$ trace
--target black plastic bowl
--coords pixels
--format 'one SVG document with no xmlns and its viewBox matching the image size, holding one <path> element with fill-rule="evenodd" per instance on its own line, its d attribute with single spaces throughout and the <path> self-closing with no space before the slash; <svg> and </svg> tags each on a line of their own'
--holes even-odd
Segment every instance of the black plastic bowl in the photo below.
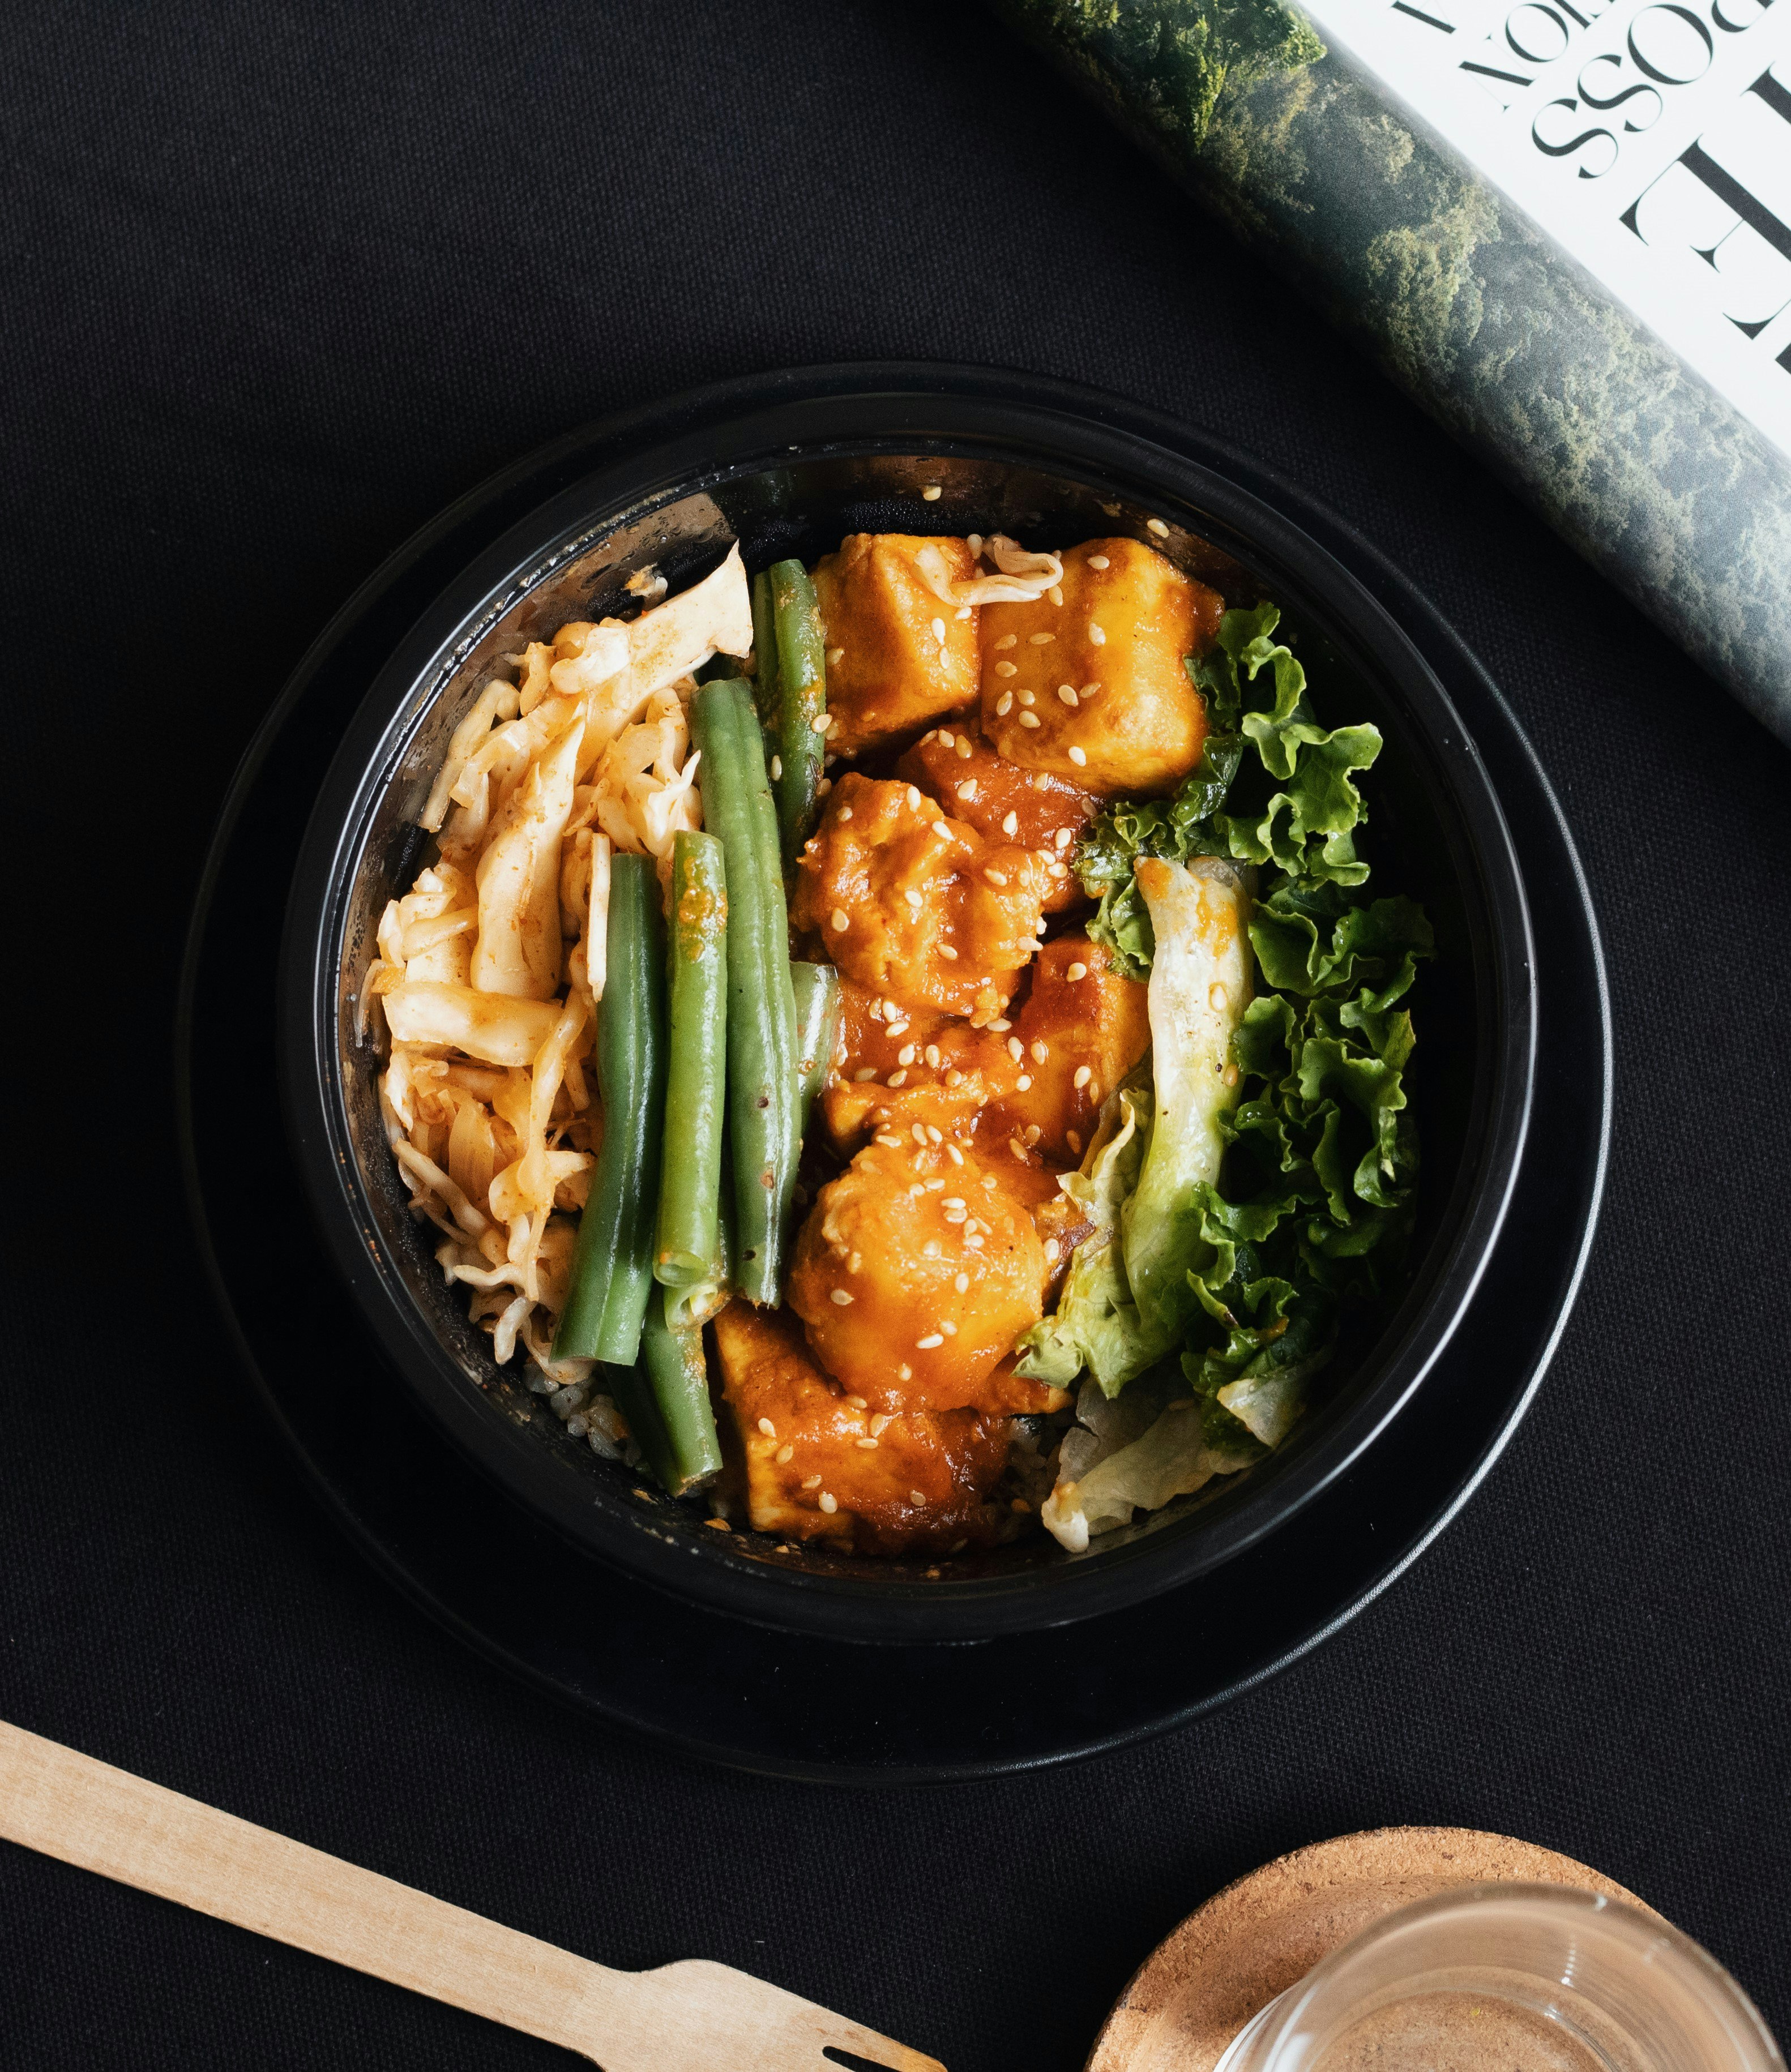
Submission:
<svg viewBox="0 0 1791 2072">
<path fill-rule="evenodd" d="M 768 1625 L 864 1642 L 961 1641 L 1078 1620 L 1144 1598 L 1217 1567 L 1290 1517 L 1373 1442 L 1445 1350 L 1494 1244 L 1523 1153 L 1534 1056 L 1536 1009 L 1524 888 L 1497 798 L 1443 686 L 1380 604 L 1315 541 L 1223 474 L 1056 400 L 945 393 L 918 380 L 803 394 L 795 376 L 784 401 L 658 442 L 571 486 L 510 531 L 437 598 L 371 687 L 328 772 L 295 865 L 282 963 L 282 1083 L 297 1162 L 331 1254 L 383 1346 L 428 1412 L 505 1490 L 586 1548 L 673 1592 Z M 1425 1164 L 1408 1288 L 1379 1334 L 1340 1363 L 1326 1396 L 1271 1458 L 1068 1556 L 1041 1531 L 1000 1551 L 925 1566 L 795 1550 L 708 1527 L 700 1509 L 643 1494 L 640 1478 L 571 1439 L 526 1385 L 521 1359 L 502 1370 L 434 1263 L 430 1230 L 416 1226 L 379 1119 L 375 1046 L 357 1038 L 356 1004 L 382 906 L 411 882 L 426 846 L 414 823 L 452 728 L 480 687 L 525 640 L 626 606 L 626 576 L 652 561 L 679 588 L 740 541 L 750 569 L 793 553 L 811 558 L 858 529 L 958 533 L 1003 529 L 1039 545 L 1122 532 L 1144 537 L 1235 600 L 1278 600 L 1328 723 L 1373 719 L 1387 743 L 1365 786 L 1377 887 L 1421 897 L 1436 924 L 1438 953 L 1414 1000 L 1420 1044 L 1410 1077 Z"/>
</svg>

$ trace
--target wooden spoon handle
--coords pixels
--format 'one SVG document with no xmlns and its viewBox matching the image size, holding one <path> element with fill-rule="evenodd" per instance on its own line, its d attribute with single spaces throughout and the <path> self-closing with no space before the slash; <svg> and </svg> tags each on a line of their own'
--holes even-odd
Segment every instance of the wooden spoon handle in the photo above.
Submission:
<svg viewBox="0 0 1791 2072">
<path fill-rule="evenodd" d="M 566 2047 L 587 2052 L 607 2018 L 626 2023 L 632 1979 L 379 1875 L 341 1860 L 0 1721 L 0 1836 L 68 1862 Z"/>
</svg>

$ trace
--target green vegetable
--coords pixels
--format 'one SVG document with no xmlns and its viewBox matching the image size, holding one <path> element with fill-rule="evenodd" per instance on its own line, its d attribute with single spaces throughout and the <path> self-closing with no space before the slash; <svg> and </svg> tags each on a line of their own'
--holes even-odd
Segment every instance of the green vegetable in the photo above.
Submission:
<svg viewBox="0 0 1791 2072">
<path fill-rule="evenodd" d="M 594 1358 L 624 1367 L 635 1362 L 653 1284 L 653 1263 L 667 1063 L 665 935 L 657 870 L 651 858 L 619 853 L 612 861 L 607 936 L 607 977 L 599 1015 L 596 1068 L 606 1122 L 601 1150 L 578 1230 L 568 1295 L 552 1350 L 554 1359 Z"/>
<path fill-rule="evenodd" d="M 787 914 L 776 817 L 764 764 L 762 736 L 744 681 L 715 681 L 699 688 L 690 705 L 694 742 L 702 754 L 698 779 L 706 828 L 723 842 L 730 906 L 727 939 L 727 1111 L 735 1209 L 735 1275 L 740 1292 L 756 1304 L 776 1304 L 790 1231 L 801 1135 L 800 1099 Z"/>
<path fill-rule="evenodd" d="M 642 1363 L 657 1418 L 648 1423 L 652 1438 L 636 1434 L 657 1477 L 671 1495 L 681 1495 L 719 1472 L 723 1462 L 709 1392 L 701 1324 L 673 1324 L 665 1314 L 671 1291 L 663 1289 L 648 1307 L 642 1339 Z"/>
<path fill-rule="evenodd" d="M 817 728 L 826 715 L 825 643 L 816 592 L 800 560 L 779 561 L 768 573 L 775 615 L 777 664 L 777 717 L 772 737 L 777 743 L 778 771 L 774 783 L 784 861 L 793 861 L 813 830 L 827 737 Z"/>
<path fill-rule="evenodd" d="M 1305 671 L 1288 648 L 1270 639 L 1281 617 L 1278 606 L 1267 604 L 1225 614 L 1212 652 L 1187 661 L 1189 675 L 1207 701 L 1209 727 L 1200 764 L 1171 800 L 1116 803 L 1100 815 L 1078 847 L 1075 864 L 1085 891 L 1101 902 L 1089 934 L 1107 945 L 1126 975 L 1143 978 L 1150 968 L 1154 942 L 1149 915 L 1134 880 L 1133 866 L 1139 855 L 1181 861 L 1204 853 L 1275 868 L 1305 885 L 1360 886 L 1369 869 L 1356 855 L 1353 832 L 1366 816 L 1353 774 L 1371 767 L 1382 745 L 1378 730 L 1369 724 L 1327 731 L 1318 725 L 1306 693 Z"/>
<path fill-rule="evenodd" d="M 1402 1268 L 1412 1226 L 1418 1155 L 1402 1080 L 1414 1038 L 1404 1000 L 1434 940 L 1423 908 L 1406 897 L 1369 899 L 1353 835 L 1365 813 L 1353 775 L 1372 765 L 1381 743 L 1373 726 L 1323 729 L 1310 705 L 1302 665 L 1273 635 L 1279 614 L 1270 606 L 1225 614 L 1213 652 L 1188 666 L 1207 700 L 1211 730 L 1200 767 L 1172 800 L 1113 805 L 1078 849 L 1078 874 L 1101 904 L 1089 934 L 1107 944 L 1122 970 L 1151 979 L 1152 1086 L 1135 1074 L 1116 1094 L 1081 1174 L 1068 1184 L 1098 1227 L 1073 1259 L 1057 1312 L 1023 1340 L 1022 1371 L 1065 1386 L 1085 1371 L 1077 1448 L 1065 1441 L 1064 1462 L 1081 1458 L 1093 1405 L 1129 1387 L 1154 1391 L 1150 1446 L 1135 1424 L 1091 1495 L 1060 1506 L 1060 1539 L 1121 1522 L 1151 1489 L 1192 1486 L 1217 1458 L 1242 1462 L 1285 1438 L 1352 1309 L 1383 1305 Z M 1186 894 L 1187 879 L 1136 869 L 1141 857 L 1186 865 L 1221 856 L 1262 871 L 1247 931 L 1262 992 L 1236 1017 L 1229 1051 L 1239 1079 L 1229 1100 L 1200 1100 L 1188 1077 L 1184 1037 L 1198 1010 L 1200 969 L 1162 892 Z M 1181 971 L 1159 1003 L 1159 980 Z M 1164 1361 L 1180 1350 L 1180 1380 Z"/>
<path fill-rule="evenodd" d="M 711 1276 L 717 1255 L 726 1069 L 727 895 L 723 847 L 714 835 L 679 830 L 673 838 L 669 965 L 669 1050 L 654 1272 L 668 1288 L 685 1289 Z"/>
<path fill-rule="evenodd" d="M 797 1059 L 801 1083 L 799 1128 L 805 1136 L 811 1107 L 825 1079 L 838 1036 L 840 1009 L 839 976 L 834 968 L 797 961 L 791 967 L 796 1005 Z"/>
<path fill-rule="evenodd" d="M 750 592 L 755 656 L 754 700 L 758 717 L 768 738 L 775 738 L 780 711 L 780 701 L 775 607 L 770 572 L 764 572 L 752 578 Z"/>
</svg>

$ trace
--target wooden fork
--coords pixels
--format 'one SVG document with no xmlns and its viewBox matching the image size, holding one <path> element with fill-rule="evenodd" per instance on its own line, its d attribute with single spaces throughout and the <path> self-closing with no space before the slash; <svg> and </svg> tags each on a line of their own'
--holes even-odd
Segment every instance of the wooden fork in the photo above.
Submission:
<svg viewBox="0 0 1791 2072">
<path fill-rule="evenodd" d="M 572 2049 L 613 2072 L 945 2072 L 938 2062 L 786 1992 L 721 1963 L 687 1959 L 640 1974 L 613 1971 L 0 1721 L 0 1836 Z"/>
</svg>

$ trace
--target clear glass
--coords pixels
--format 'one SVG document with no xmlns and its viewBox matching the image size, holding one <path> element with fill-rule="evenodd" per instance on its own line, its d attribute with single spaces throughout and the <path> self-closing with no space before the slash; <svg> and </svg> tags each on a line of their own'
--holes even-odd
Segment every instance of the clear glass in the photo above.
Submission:
<svg viewBox="0 0 1791 2072">
<path fill-rule="evenodd" d="M 1227 2049 L 1217 2072 L 1785 2072 L 1772 2036 L 1741 1988 L 1704 1950 L 1665 1922 L 1595 1893 L 1554 1885 L 1469 1886 L 1423 1900 L 1386 1916 L 1331 1955 L 1263 2011 Z"/>
</svg>

